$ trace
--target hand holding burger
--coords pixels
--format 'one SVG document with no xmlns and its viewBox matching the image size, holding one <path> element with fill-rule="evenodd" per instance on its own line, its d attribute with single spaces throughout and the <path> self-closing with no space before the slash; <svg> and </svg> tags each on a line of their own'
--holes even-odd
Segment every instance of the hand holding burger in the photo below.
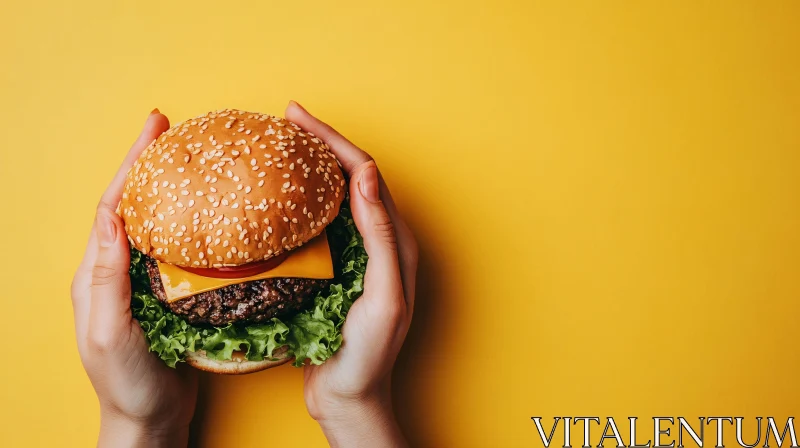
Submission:
<svg viewBox="0 0 800 448">
<path fill-rule="evenodd" d="M 373 161 L 341 136 L 293 103 L 287 110 L 287 117 L 301 126 L 268 116 L 232 111 L 209 114 L 168 129 L 166 117 L 157 113 L 152 116 L 102 200 L 87 252 L 73 283 L 76 331 L 82 359 L 100 399 L 103 416 L 103 434 L 119 435 L 124 431 L 148 445 L 173 444 L 183 436 L 194 409 L 196 382 L 190 372 L 168 368 L 183 360 L 201 369 L 224 373 L 244 373 L 270 367 L 292 359 L 306 366 L 306 401 L 312 416 L 319 420 L 332 444 L 397 445 L 404 443 L 391 413 L 388 376 L 410 322 L 416 265 L 416 245 L 407 227 L 400 219 Z M 238 158 L 264 136 L 273 136 L 257 146 L 271 153 L 266 163 L 254 156 Z M 350 204 L 343 198 L 348 189 L 332 154 L 338 156 L 349 177 Z M 213 145 L 198 138 L 191 142 L 190 127 Z M 129 255 L 125 234 L 132 245 L 133 263 Z M 364 279 L 367 254 L 373 259 Z M 224 161 L 236 168 L 220 172 Z M 243 138 L 228 142 L 235 131 Z M 193 174 L 178 177 L 189 167 Z M 199 207 L 201 196 L 209 205 Z"/>
<path fill-rule="evenodd" d="M 413 312 L 418 251 L 416 240 L 399 214 L 388 189 L 371 157 L 329 126 L 312 116 L 293 101 L 286 110 L 287 118 L 318 136 L 329 145 L 349 177 L 350 204 L 354 221 L 362 235 L 369 260 L 365 278 L 364 295 L 351 307 L 343 329 L 344 343 L 337 355 L 321 365 L 305 366 L 305 398 L 310 415 L 318 420 L 332 446 L 404 446 L 405 442 L 394 418 L 391 400 L 391 372 L 398 353 L 405 339 Z"/>
</svg>

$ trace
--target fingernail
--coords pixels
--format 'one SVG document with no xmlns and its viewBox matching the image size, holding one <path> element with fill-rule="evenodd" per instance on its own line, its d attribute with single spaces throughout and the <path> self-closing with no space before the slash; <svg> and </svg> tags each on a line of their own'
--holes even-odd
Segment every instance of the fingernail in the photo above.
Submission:
<svg viewBox="0 0 800 448">
<path fill-rule="evenodd" d="M 159 114 L 160 112 L 160 110 L 158 108 L 154 108 L 150 113 L 150 115 Z"/>
<path fill-rule="evenodd" d="M 308 111 L 301 105 L 297 102 L 293 100 L 291 100 L 290 103 L 296 106 L 302 110 L 306 112 Z"/>
<path fill-rule="evenodd" d="M 116 240 L 116 227 L 110 217 L 103 213 L 98 213 L 96 220 L 96 228 L 98 237 L 98 241 L 101 247 L 109 247 L 113 245 Z"/>
<path fill-rule="evenodd" d="M 376 165 L 372 164 L 372 165 L 363 170 L 359 180 L 359 189 L 362 196 L 368 201 L 372 203 L 376 203 L 380 201 L 377 171 Z"/>
</svg>

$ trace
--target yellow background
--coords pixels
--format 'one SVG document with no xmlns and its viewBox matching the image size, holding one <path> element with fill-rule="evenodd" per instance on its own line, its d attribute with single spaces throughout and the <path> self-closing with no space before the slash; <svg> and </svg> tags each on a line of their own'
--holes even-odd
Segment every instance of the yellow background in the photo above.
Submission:
<svg viewBox="0 0 800 448">
<path fill-rule="evenodd" d="M 83 250 L 96 202 L 153 106 L 178 121 L 214 108 L 233 107 L 281 114 L 287 101 L 294 98 L 370 151 L 377 159 L 423 250 L 416 317 L 396 370 L 396 408 L 403 428 L 415 446 L 542 446 L 530 416 L 579 415 L 616 416 L 627 429 L 626 416 L 786 416 L 798 413 L 800 352 L 796 334 L 800 288 L 800 2 L 572 2 L 497 1 L 311 2 L 98 1 L 80 2 L 4 2 L 0 8 L 0 252 L 1 300 L 0 437 L 1 446 L 90 446 L 98 429 L 97 401 L 80 365 L 74 341 L 69 284 Z M 301 392 L 302 371 L 288 366 L 241 378 L 203 378 L 201 446 L 259 446 L 322 446 L 322 433 L 305 412 Z M 572 444 L 581 444 L 577 426 Z"/>
</svg>

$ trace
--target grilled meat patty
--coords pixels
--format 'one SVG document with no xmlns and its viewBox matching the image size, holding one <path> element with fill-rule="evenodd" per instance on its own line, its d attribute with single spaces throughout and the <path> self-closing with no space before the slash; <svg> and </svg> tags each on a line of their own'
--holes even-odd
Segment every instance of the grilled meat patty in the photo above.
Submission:
<svg viewBox="0 0 800 448">
<path fill-rule="evenodd" d="M 209 324 L 213 326 L 224 326 L 230 323 L 258 323 L 267 321 L 274 317 L 288 317 L 310 306 L 317 293 L 330 284 L 330 280 L 298 278 L 277 278 L 260 280 L 227 286 L 219 289 L 201 293 L 169 303 L 161 282 L 156 260 L 144 256 L 152 290 L 159 300 L 173 313 L 182 317 L 192 324 Z"/>
</svg>

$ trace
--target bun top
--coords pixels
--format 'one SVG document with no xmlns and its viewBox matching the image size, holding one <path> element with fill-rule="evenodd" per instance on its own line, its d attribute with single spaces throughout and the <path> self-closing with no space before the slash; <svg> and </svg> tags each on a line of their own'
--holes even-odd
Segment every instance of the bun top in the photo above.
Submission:
<svg viewBox="0 0 800 448">
<path fill-rule="evenodd" d="M 321 232 L 337 215 L 345 194 L 345 179 L 337 160 L 322 141 L 290 122 L 270 115 L 227 109 L 208 113 L 175 125 L 151 143 L 128 172 L 119 210 L 132 246 L 143 253 L 165 263 L 186 267 L 212 268 L 234 266 L 265 260 L 300 246 Z"/>
</svg>

